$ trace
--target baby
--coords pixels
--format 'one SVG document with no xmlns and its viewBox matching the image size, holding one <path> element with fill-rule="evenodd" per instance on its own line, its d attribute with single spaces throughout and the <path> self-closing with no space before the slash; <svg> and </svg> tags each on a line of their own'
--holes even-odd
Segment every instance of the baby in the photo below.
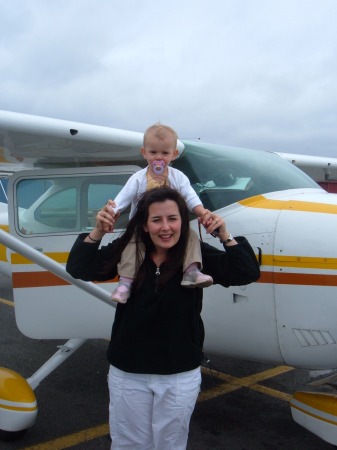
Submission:
<svg viewBox="0 0 337 450">
<path fill-rule="evenodd" d="M 130 218 L 133 216 L 139 196 L 147 190 L 157 187 L 169 186 L 179 191 L 184 198 L 190 210 L 198 217 L 202 217 L 206 211 L 196 193 L 190 184 L 189 179 L 180 171 L 168 166 L 178 155 L 177 144 L 177 134 L 172 128 L 161 124 L 155 124 L 147 129 L 144 135 L 143 146 L 141 150 L 143 157 L 147 160 L 148 166 L 132 175 L 126 184 L 114 200 L 115 204 L 114 213 L 120 212 L 131 204 Z M 199 238 L 196 232 L 191 230 L 183 267 L 183 276 L 181 285 L 188 288 L 207 287 L 213 283 L 212 277 L 201 272 L 202 262 Z M 119 284 L 112 294 L 112 300 L 121 303 L 125 303 L 130 295 L 131 289 L 135 274 L 136 249 L 135 243 L 131 240 L 122 253 L 121 261 L 118 266 Z"/>
</svg>

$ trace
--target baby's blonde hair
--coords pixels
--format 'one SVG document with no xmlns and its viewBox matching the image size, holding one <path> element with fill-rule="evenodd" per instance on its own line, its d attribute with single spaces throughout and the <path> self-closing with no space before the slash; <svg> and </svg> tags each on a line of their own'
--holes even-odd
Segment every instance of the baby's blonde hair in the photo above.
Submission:
<svg viewBox="0 0 337 450">
<path fill-rule="evenodd" d="M 178 136 L 174 129 L 166 125 L 164 125 L 159 122 L 151 126 L 145 131 L 143 141 L 143 146 L 146 147 L 146 141 L 148 137 L 150 134 L 162 140 L 169 134 L 172 138 L 174 142 L 174 146 L 176 149 L 177 145 Z"/>
</svg>

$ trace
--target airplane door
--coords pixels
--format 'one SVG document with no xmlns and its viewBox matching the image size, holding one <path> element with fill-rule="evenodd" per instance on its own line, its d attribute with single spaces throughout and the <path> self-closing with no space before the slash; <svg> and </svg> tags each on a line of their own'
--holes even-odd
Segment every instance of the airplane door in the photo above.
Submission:
<svg viewBox="0 0 337 450">
<path fill-rule="evenodd" d="M 70 249 L 78 235 L 83 232 L 89 232 L 94 226 L 97 212 L 109 199 L 113 199 L 125 184 L 129 177 L 138 170 L 139 166 L 120 166 L 116 167 L 101 167 L 23 171 L 14 174 L 9 181 L 8 197 L 9 215 L 9 232 L 15 237 L 65 266 Z M 31 338 L 56 339 L 81 338 L 106 338 L 110 336 L 115 309 L 40 267 L 18 254 L 10 252 L 16 320 L 18 327 L 22 333 Z M 125 210 L 119 219 L 118 228 L 115 232 L 104 236 L 103 244 L 114 239 L 120 234 L 128 219 L 129 211 Z M 115 279 L 100 285 L 111 293 Z"/>
</svg>

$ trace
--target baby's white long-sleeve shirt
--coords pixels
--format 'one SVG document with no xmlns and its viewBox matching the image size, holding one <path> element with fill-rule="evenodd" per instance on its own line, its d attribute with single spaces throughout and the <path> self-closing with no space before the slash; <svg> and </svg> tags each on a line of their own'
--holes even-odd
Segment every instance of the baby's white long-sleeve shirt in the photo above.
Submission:
<svg viewBox="0 0 337 450">
<path fill-rule="evenodd" d="M 114 199 L 116 206 L 113 210 L 122 212 L 125 209 L 131 204 L 130 219 L 135 214 L 137 203 L 140 196 L 146 191 L 147 185 L 147 179 L 146 174 L 148 167 L 140 170 L 130 177 L 126 184 Z M 169 166 L 168 169 L 168 181 L 171 188 L 175 189 L 182 195 L 186 202 L 189 210 L 191 211 L 198 205 L 202 205 L 201 201 L 194 189 L 193 189 L 187 176 L 182 172 Z"/>
</svg>

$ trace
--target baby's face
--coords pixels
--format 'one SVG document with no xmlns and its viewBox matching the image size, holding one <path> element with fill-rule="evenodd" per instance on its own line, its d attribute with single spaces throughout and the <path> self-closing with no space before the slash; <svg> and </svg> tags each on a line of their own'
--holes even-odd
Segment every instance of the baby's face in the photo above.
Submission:
<svg viewBox="0 0 337 450">
<path fill-rule="evenodd" d="M 175 143 L 171 136 L 168 136 L 163 139 L 159 139 L 157 136 L 149 135 L 146 141 L 146 146 L 141 149 L 143 156 L 147 161 L 150 167 L 154 174 L 163 174 L 170 162 L 176 158 L 178 151 L 175 147 Z"/>
</svg>

